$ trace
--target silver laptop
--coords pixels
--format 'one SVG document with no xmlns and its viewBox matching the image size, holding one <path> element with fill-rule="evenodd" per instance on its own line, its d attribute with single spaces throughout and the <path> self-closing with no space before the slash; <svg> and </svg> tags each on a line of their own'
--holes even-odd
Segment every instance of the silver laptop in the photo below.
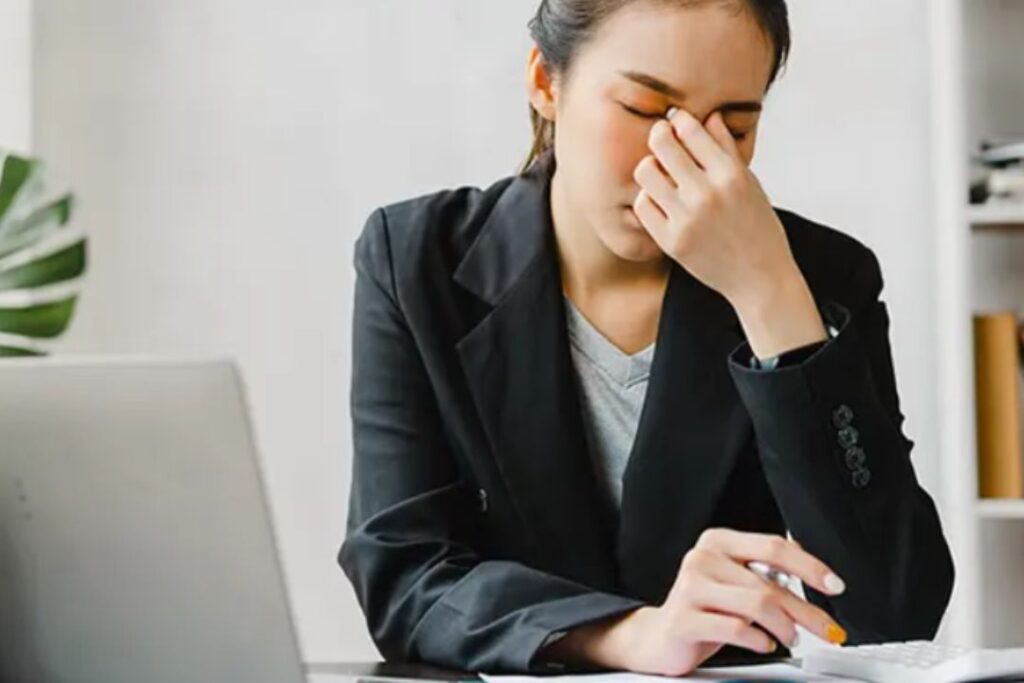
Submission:
<svg viewBox="0 0 1024 683">
<path fill-rule="evenodd" d="M 240 373 L 230 361 L 74 360 L 0 360 L 0 681 L 133 683 L 194 682 L 301 683 L 304 675 L 267 505 Z"/>
</svg>

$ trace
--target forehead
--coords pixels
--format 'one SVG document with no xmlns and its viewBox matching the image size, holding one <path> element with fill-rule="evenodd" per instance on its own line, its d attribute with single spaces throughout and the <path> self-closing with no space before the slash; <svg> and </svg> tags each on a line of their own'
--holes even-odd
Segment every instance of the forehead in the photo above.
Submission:
<svg viewBox="0 0 1024 683">
<path fill-rule="evenodd" d="M 771 43 L 754 18 L 741 3 L 713 1 L 690 7 L 662 3 L 634 2 L 608 18 L 578 56 L 580 73 L 587 72 L 595 79 L 625 81 L 620 71 L 632 71 L 650 74 L 687 93 L 702 97 L 749 99 L 759 99 L 763 94 L 773 63 L 774 55 Z"/>
</svg>

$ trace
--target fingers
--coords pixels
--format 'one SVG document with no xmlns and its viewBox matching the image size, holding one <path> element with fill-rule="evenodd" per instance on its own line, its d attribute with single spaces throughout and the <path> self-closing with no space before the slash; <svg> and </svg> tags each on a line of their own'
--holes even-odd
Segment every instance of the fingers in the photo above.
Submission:
<svg viewBox="0 0 1024 683">
<path fill-rule="evenodd" d="M 797 544 L 777 535 L 740 532 L 728 529 L 711 529 L 704 532 L 698 542 L 698 546 L 713 549 L 738 561 L 744 562 L 754 560 L 767 563 L 799 578 L 804 584 L 812 587 L 827 595 L 839 595 L 845 591 L 845 584 L 826 564 L 803 549 Z"/>
<path fill-rule="evenodd" d="M 766 609 L 765 604 L 771 604 L 784 613 L 789 622 L 799 624 L 818 637 L 833 642 L 846 640 L 840 634 L 842 630 L 828 613 L 791 592 L 766 581 L 748 569 L 729 558 L 707 549 L 694 549 L 689 552 L 683 566 L 713 581 L 738 587 L 749 592 L 744 595 L 745 605 L 739 613 L 751 616 L 750 610 Z M 796 633 L 783 626 L 780 632 L 776 626 L 777 621 L 765 622 L 759 618 L 751 617 L 774 634 L 780 641 L 793 646 Z"/>
<path fill-rule="evenodd" d="M 634 172 L 634 178 L 647 194 L 666 215 L 679 215 L 685 211 L 680 201 L 679 190 L 660 168 L 659 163 L 654 156 L 648 155 L 641 160 Z"/>
<path fill-rule="evenodd" d="M 643 188 L 638 194 L 632 206 L 634 212 L 647 231 L 662 250 L 667 252 L 670 245 L 670 236 L 671 230 L 668 216 L 660 208 Z"/>
<path fill-rule="evenodd" d="M 730 172 L 735 160 L 721 145 L 702 124 L 697 118 L 684 109 L 677 109 L 670 118 L 670 123 L 676 134 L 698 164 L 712 176 L 720 176 Z M 713 116 L 721 116 L 717 111 Z"/>
<path fill-rule="evenodd" d="M 709 119 L 706 128 L 711 134 L 722 149 L 732 158 L 734 162 L 745 165 L 735 139 L 725 122 L 721 111 L 716 111 Z"/>
<path fill-rule="evenodd" d="M 755 622 L 781 642 L 785 643 L 791 647 L 796 644 L 797 632 L 793 618 L 780 606 L 780 597 L 771 591 L 761 587 L 746 587 L 725 583 L 721 583 L 708 579 L 693 598 L 697 607 L 736 616 L 742 617 L 747 623 Z"/>
<path fill-rule="evenodd" d="M 767 654 L 775 651 L 777 647 L 774 641 L 762 630 L 751 625 L 739 617 L 709 612 L 701 612 L 695 618 L 694 629 L 700 633 L 700 642 L 725 643 Z"/>
<path fill-rule="evenodd" d="M 796 622 L 821 639 L 836 644 L 843 644 L 847 638 L 846 631 L 836 623 L 829 614 L 820 608 L 800 598 L 794 594 L 771 584 L 766 584 L 770 590 L 778 592 L 779 598 L 779 606 Z"/>
<path fill-rule="evenodd" d="M 677 185 L 676 193 L 682 201 L 684 205 L 699 200 L 708 181 L 703 172 L 676 136 L 670 123 L 664 120 L 659 120 L 652 126 L 649 136 L 648 145 L 657 160 Z"/>
<path fill-rule="evenodd" d="M 845 635 L 829 614 L 817 606 L 808 602 L 791 592 L 763 579 L 745 567 L 726 557 L 716 555 L 711 551 L 704 551 L 713 556 L 705 561 L 707 574 L 717 581 L 743 587 L 762 594 L 762 600 L 772 601 L 793 621 L 802 626 L 821 639 L 836 642 L 845 641 Z M 780 637 L 781 642 L 796 644 Z"/>
<path fill-rule="evenodd" d="M 775 602 L 793 620 L 818 637 L 837 644 L 845 642 L 847 635 L 828 613 L 791 592 L 763 579 L 741 564 L 754 559 L 769 563 L 799 577 L 807 584 L 814 585 L 805 577 L 817 577 L 816 582 L 822 585 L 829 582 L 820 577 L 831 573 L 830 569 L 795 543 L 778 536 L 740 532 L 724 529 L 712 529 L 703 534 L 696 548 L 688 553 L 686 562 L 702 564 L 699 571 L 717 581 L 757 590 L 774 597 Z"/>
</svg>

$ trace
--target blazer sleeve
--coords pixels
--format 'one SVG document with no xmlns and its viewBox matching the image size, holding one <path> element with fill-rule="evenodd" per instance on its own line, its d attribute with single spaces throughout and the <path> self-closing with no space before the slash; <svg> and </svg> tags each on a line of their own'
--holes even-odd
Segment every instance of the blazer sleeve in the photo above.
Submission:
<svg viewBox="0 0 1024 683">
<path fill-rule="evenodd" d="M 934 503 L 916 480 L 910 457 L 914 443 L 905 436 L 891 357 L 888 309 L 879 297 L 883 284 L 877 257 L 866 247 L 851 277 L 849 307 L 827 299 L 818 303 L 838 323 L 839 333 L 798 364 L 769 371 L 749 368 L 750 344 L 744 341 L 729 357 L 729 368 L 740 395 L 752 419 L 760 457 L 768 481 L 792 536 L 807 550 L 830 565 L 847 582 L 846 592 L 833 598 L 805 586 L 806 598 L 830 612 L 848 631 L 850 644 L 933 638 L 949 601 L 954 577 L 954 567 Z"/>
<path fill-rule="evenodd" d="M 573 627 L 640 607 L 639 601 L 601 592 L 514 561 L 482 558 L 474 542 L 480 532 L 480 510 L 475 488 L 463 481 L 444 434 L 440 410 L 417 345 L 397 300 L 384 210 L 373 212 L 356 244 L 351 400 L 353 444 L 352 480 L 346 534 L 338 555 L 339 564 L 352 584 L 376 646 L 387 661 L 423 661 L 462 670 L 544 673 L 561 666 L 534 656 L 546 641 Z"/>
</svg>

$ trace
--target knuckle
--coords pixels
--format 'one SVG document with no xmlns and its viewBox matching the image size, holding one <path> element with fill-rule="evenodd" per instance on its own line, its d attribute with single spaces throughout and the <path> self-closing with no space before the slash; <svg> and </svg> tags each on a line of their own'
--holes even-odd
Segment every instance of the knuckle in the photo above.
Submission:
<svg viewBox="0 0 1024 683">
<path fill-rule="evenodd" d="M 697 541 L 697 546 L 704 548 L 713 545 L 718 539 L 721 533 L 720 529 L 716 528 L 709 528 L 702 532 Z"/>
<path fill-rule="evenodd" d="M 745 183 L 742 175 L 735 172 L 731 172 L 724 177 L 720 183 L 721 191 L 727 195 L 735 197 L 739 195 L 743 192 Z"/>
<path fill-rule="evenodd" d="M 766 614 L 774 611 L 776 604 L 776 598 L 770 591 L 764 590 L 760 590 L 753 601 L 753 606 L 757 613 L 762 614 Z"/>
<path fill-rule="evenodd" d="M 689 570 L 698 570 L 707 566 L 708 556 L 709 553 L 703 548 L 695 548 L 687 553 L 683 561 L 683 568 Z"/>
<path fill-rule="evenodd" d="M 734 639 L 739 639 L 744 637 L 748 632 L 749 626 L 746 622 L 739 619 L 732 619 L 726 628 L 728 636 Z"/>
<path fill-rule="evenodd" d="M 697 589 L 698 583 L 694 574 L 687 572 L 683 572 L 679 577 L 676 583 L 676 587 L 680 595 L 687 598 L 693 595 Z"/>
<path fill-rule="evenodd" d="M 692 201 L 690 208 L 695 213 L 702 214 L 711 212 L 717 208 L 717 197 L 713 192 L 705 190 L 699 193 Z"/>
<path fill-rule="evenodd" d="M 788 544 L 785 540 L 780 537 L 776 537 L 769 540 L 767 546 L 767 555 L 770 562 L 778 563 L 785 558 Z"/>
</svg>

